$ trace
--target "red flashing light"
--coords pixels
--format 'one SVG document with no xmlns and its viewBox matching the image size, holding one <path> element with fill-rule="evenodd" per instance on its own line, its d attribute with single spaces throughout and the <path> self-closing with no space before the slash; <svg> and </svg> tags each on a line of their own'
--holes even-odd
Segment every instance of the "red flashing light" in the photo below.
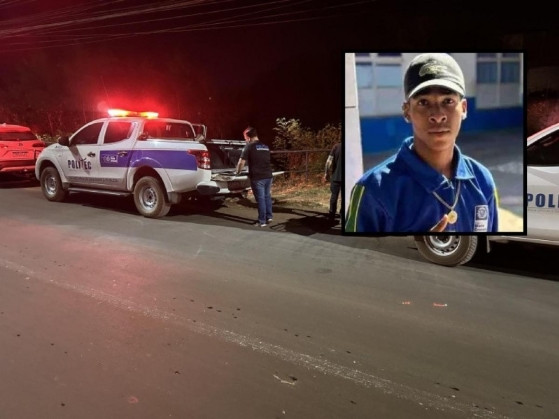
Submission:
<svg viewBox="0 0 559 419">
<path fill-rule="evenodd" d="M 108 112 L 109 116 L 114 117 L 126 117 L 137 116 L 146 118 L 150 119 L 157 118 L 159 114 L 156 112 L 147 111 L 141 112 L 131 111 L 119 109 L 109 109 Z"/>
</svg>

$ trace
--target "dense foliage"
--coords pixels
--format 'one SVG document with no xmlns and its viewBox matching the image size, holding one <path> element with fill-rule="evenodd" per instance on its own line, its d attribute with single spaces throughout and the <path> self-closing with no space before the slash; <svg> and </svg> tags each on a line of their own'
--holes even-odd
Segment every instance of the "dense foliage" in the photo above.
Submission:
<svg viewBox="0 0 559 419">
<path fill-rule="evenodd" d="M 275 162 L 285 170 L 295 173 L 299 172 L 303 173 L 321 173 L 324 169 L 324 164 L 328 154 L 334 144 L 341 141 L 341 124 L 336 125 L 328 124 L 324 127 L 316 131 L 303 125 L 300 120 L 296 119 L 277 118 L 275 128 L 274 126 L 275 136 L 273 143 L 274 150 L 285 150 L 285 152 L 275 154 Z"/>
</svg>

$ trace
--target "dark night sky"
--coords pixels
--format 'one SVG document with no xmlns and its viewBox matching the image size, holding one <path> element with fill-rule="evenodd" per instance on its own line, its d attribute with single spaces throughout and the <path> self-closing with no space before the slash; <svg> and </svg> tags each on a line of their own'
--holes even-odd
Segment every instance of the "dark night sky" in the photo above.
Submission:
<svg viewBox="0 0 559 419">
<path fill-rule="evenodd" d="M 315 129 L 321 128 L 328 123 L 340 123 L 342 116 L 342 48 L 352 46 L 351 40 L 365 38 L 374 13 L 368 1 L 339 2 L 335 1 L 265 1 L 257 2 L 235 1 L 157 1 L 38 1 L 0 2 L 0 13 L 9 19 L 7 29 L 0 31 L 0 56 L 8 57 L 13 64 L 38 54 L 46 55 L 45 71 L 73 65 L 76 56 L 83 56 L 88 68 L 77 69 L 74 74 L 90 72 L 89 80 L 100 84 L 95 92 L 90 92 L 93 86 L 83 86 L 85 96 L 94 96 L 91 103 L 103 96 L 113 106 L 129 106 L 130 102 L 142 105 L 155 103 L 170 110 L 168 116 L 177 116 L 173 97 L 169 97 L 153 83 L 154 77 L 175 78 L 169 63 L 169 57 L 180 54 L 186 70 L 176 82 L 198 86 L 199 94 L 193 94 L 193 102 L 181 105 L 188 111 L 192 106 L 191 121 L 204 116 L 200 107 L 216 107 L 213 112 L 221 112 L 239 120 L 237 126 L 229 121 L 226 135 L 238 135 L 247 124 L 256 124 L 270 135 L 276 117 L 296 118 Z M 158 69 L 157 73 L 145 73 L 144 60 L 151 60 Z M 166 5 L 172 10 L 153 11 Z M 116 55 L 120 58 L 118 62 L 110 58 Z"/>
<path fill-rule="evenodd" d="M 177 113 L 168 92 L 159 91 L 153 77 L 178 77 L 168 63 L 173 55 L 180 55 L 184 73 L 179 74 L 176 85 L 191 83 L 197 91 L 193 96 L 192 117 L 180 116 L 193 121 L 211 106 L 214 113 L 225 113 L 230 120 L 223 125 L 224 136 L 237 137 L 246 124 L 256 124 L 269 136 L 276 117 L 296 118 L 316 130 L 328 123 L 340 123 L 343 117 L 343 51 L 375 51 L 441 49 L 450 51 L 531 47 L 532 64 L 544 64 L 557 54 L 545 54 L 543 45 L 549 45 L 546 23 L 551 18 L 524 12 L 515 17 L 499 18 L 499 11 L 485 8 L 484 12 L 463 10 L 463 2 L 446 2 L 443 9 L 440 2 L 428 1 L 403 5 L 394 1 L 251 1 L 225 0 L 188 1 L 123 1 L 95 0 L 86 1 L 0 0 L 0 18 L 7 23 L 0 30 L 0 60 L 14 64 L 40 54 L 44 55 L 47 69 L 73 64 L 80 55 L 86 63 L 78 71 L 92 73 L 84 93 L 92 102 L 101 98 L 123 102 L 126 95 L 136 104 L 142 95 L 158 97 L 154 102 Z M 157 68 L 156 72 L 143 73 L 145 60 L 152 60 Z M 196 105 L 205 100 L 202 111 Z M 192 104 L 184 103 L 185 113 Z"/>
</svg>

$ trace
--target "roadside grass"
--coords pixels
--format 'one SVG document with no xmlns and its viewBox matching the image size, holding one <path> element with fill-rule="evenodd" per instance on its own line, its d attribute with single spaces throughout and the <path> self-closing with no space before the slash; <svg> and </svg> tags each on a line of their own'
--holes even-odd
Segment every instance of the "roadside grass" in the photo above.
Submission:
<svg viewBox="0 0 559 419">
<path fill-rule="evenodd" d="M 280 177 L 275 179 L 272 188 L 272 196 L 275 204 L 293 207 L 315 209 L 328 211 L 329 207 L 330 191 L 330 182 L 322 182 L 322 173 L 320 174 L 310 174 L 307 179 L 305 176 L 292 176 L 288 178 L 282 178 Z"/>
</svg>

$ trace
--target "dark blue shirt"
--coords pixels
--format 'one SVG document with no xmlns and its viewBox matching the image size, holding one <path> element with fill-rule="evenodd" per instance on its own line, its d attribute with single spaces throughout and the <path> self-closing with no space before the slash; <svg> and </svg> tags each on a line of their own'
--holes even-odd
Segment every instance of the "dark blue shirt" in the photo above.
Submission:
<svg viewBox="0 0 559 419">
<path fill-rule="evenodd" d="M 253 181 L 262 179 L 273 178 L 271 163 L 270 149 L 267 145 L 258 141 L 250 142 L 246 144 L 241 153 L 241 158 L 247 162 L 249 171 L 248 176 Z"/>
</svg>

